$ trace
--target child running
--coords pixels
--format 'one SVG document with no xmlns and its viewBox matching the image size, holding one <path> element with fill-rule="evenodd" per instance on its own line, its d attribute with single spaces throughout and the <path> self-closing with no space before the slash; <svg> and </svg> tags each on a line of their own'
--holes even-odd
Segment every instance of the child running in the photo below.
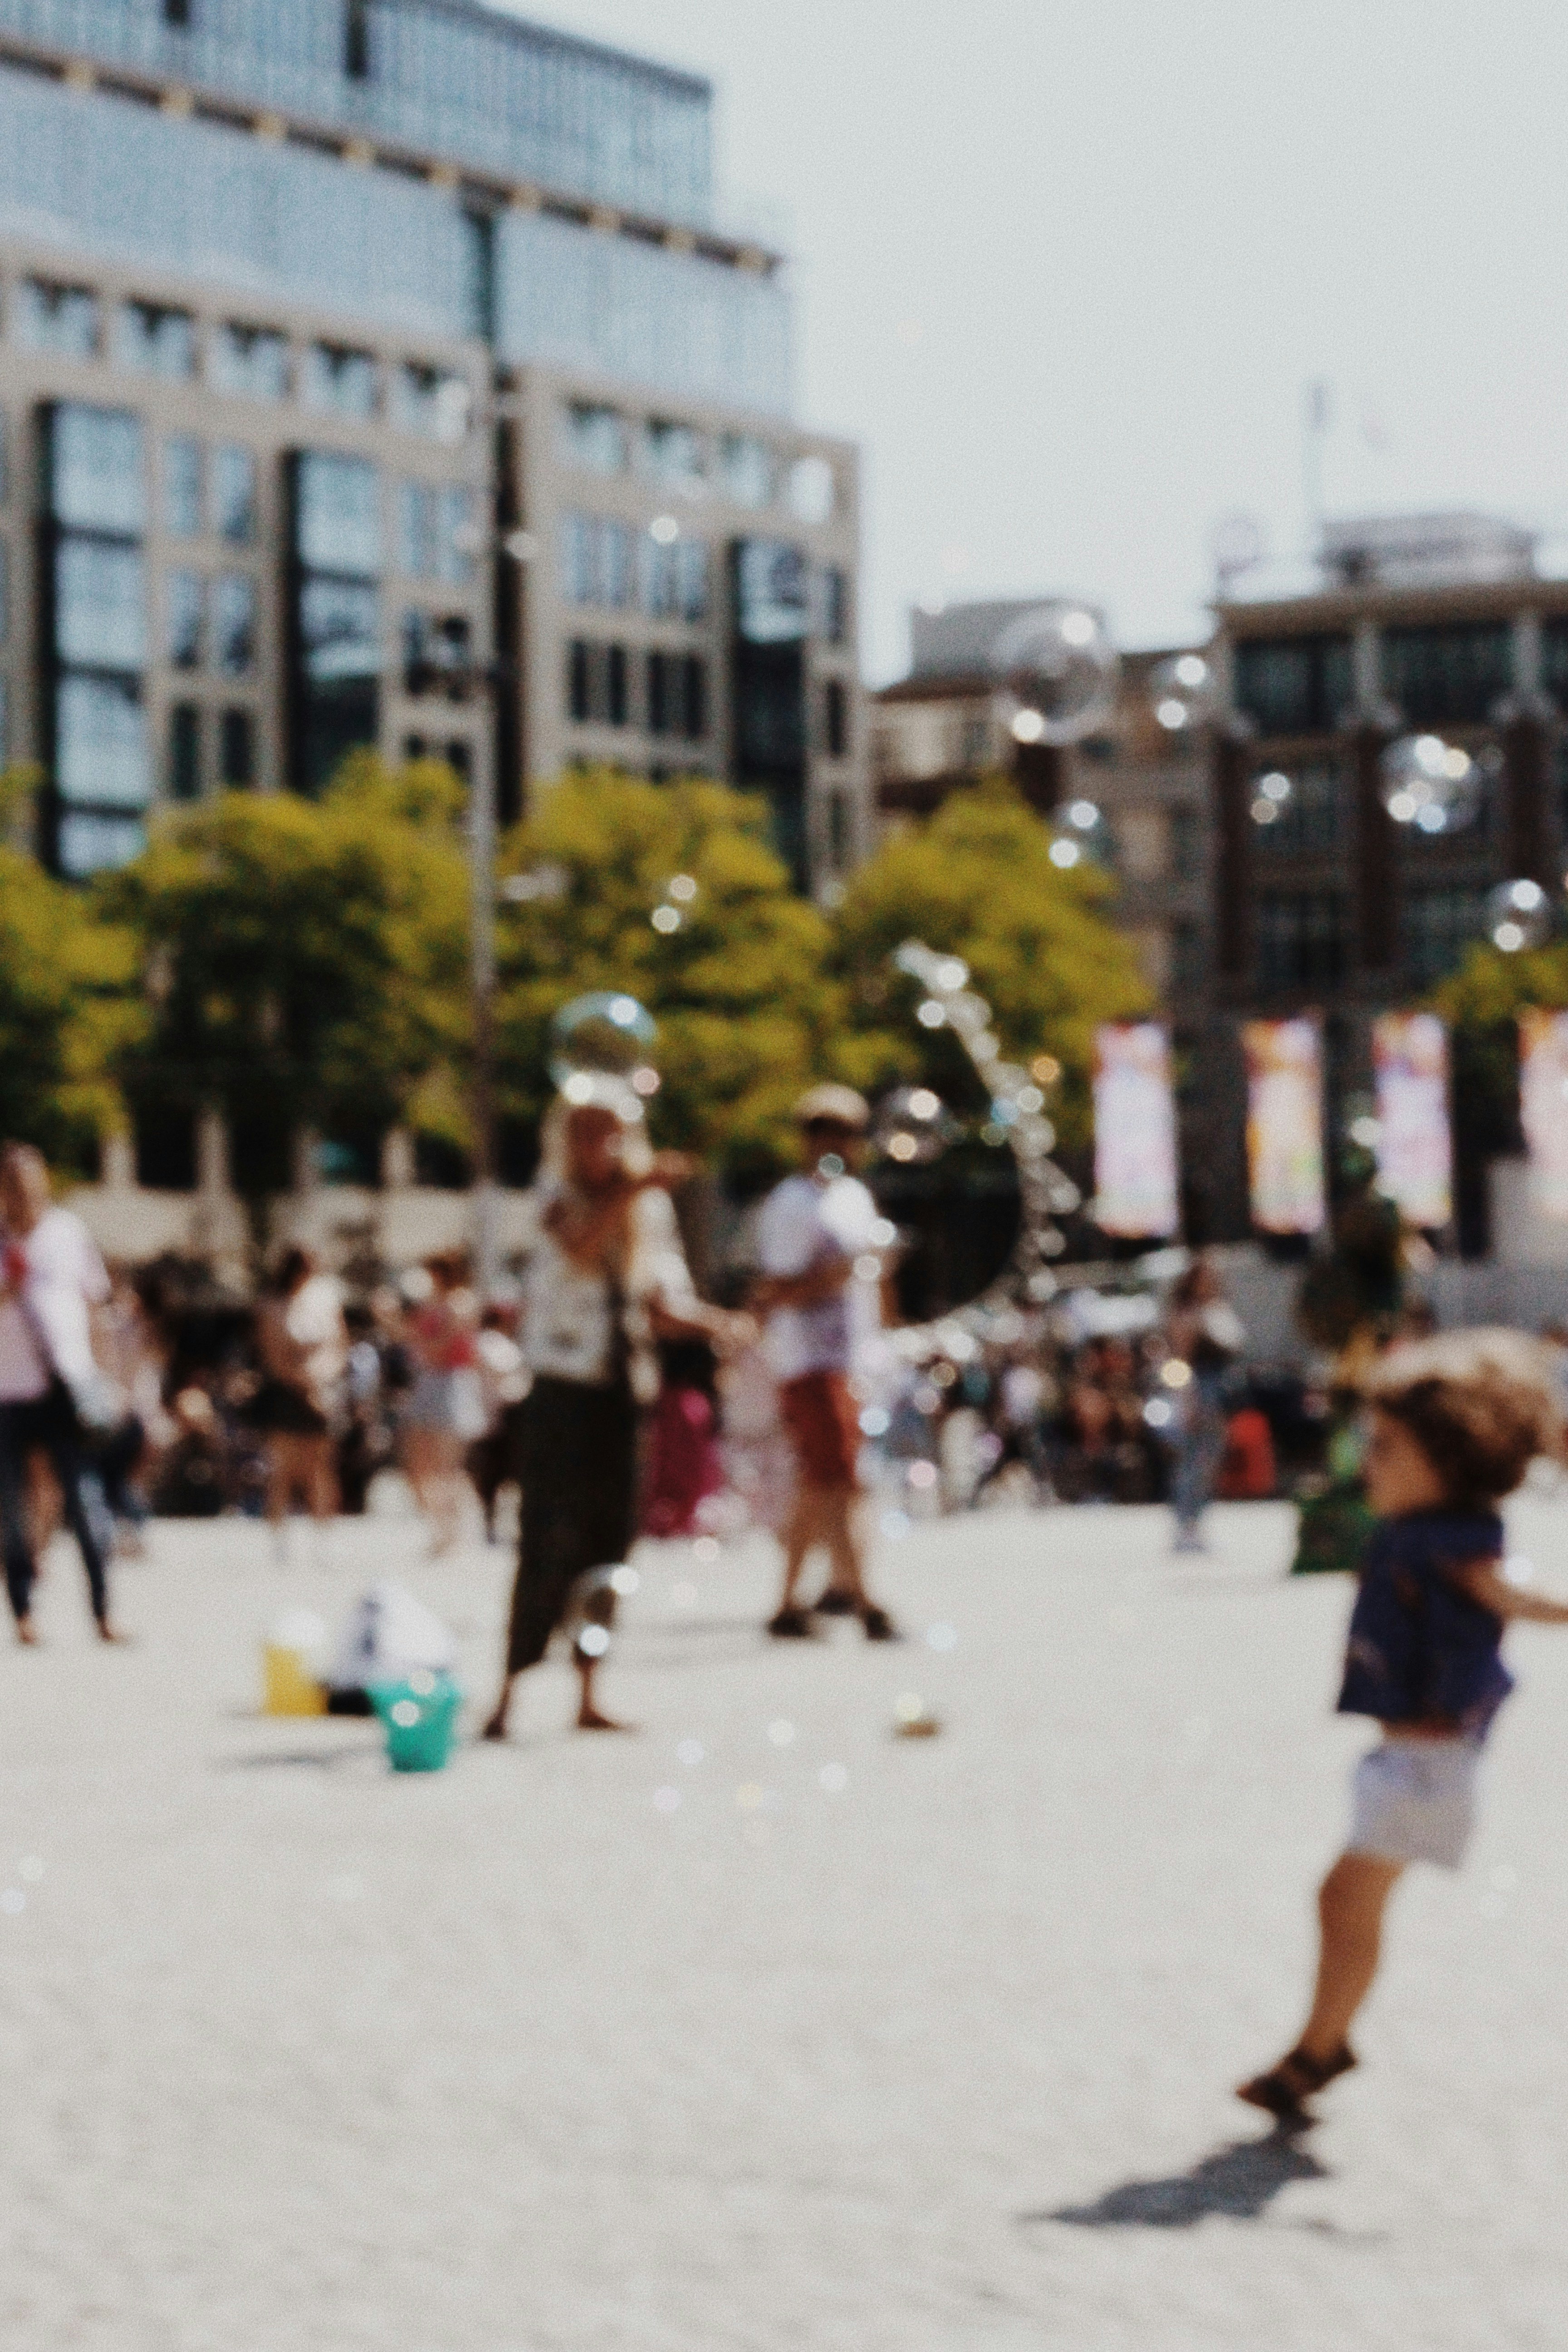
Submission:
<svg viewBox="0 0 1568 2352">
<path fill-rule="evenodd" d="M 1369 1543 L 1350 1628 L 1339 1712 L 1375 1717 L 1384 1734 L 1354 1770 L 1352 1837 L 1320 1888 L 1321 1953 L 1311 2010 L 1299 2041 L 1273 2068 L 1239 2086 L 1238 2096 L 1287 2122 L 1305 2120 L 1307 2100 L 1357 2063 L 1346 2037 L 1377 1970 L 1384 1907 L 1405 1865 L 1422 1861 L 1458 1869 L 1472 1831 L 1478 1769 L 1487 1731 L 1513 1683 L 1500 1655 L 1506 1622 L 1514 1618 L 1568 1624 L 1568 1604 L 1531 1595 L 1500 1574 L 1505 1534 L 1497 1504 L 1519 1486 L 1533 1457 L 1559 1451 L 1559 1417 L 1546 1371 L 1531 1344 L 1507 1331 L 1477 1331 L 1395 1349 L 1365 1384 L 1373 1412 L 1364 1471 L 1367 1496 L 1381 1523 Z"/>
</svg>

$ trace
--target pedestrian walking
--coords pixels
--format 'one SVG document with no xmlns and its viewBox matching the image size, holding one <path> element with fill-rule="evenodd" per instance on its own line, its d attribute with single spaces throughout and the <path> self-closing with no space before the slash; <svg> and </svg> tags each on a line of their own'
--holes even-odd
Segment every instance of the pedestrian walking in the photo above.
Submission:
<svg viewBox="0 0 1568 2352">
<path fill-rule="evenodd" d="M 251 1409 L 251 1423 L 263 1433 L 268 1466 L 266 1510 L 279 1552 L 290 1507 L 301 1496 L 318 1528 L 328 1526 L 336 1514 L 338 1499 L 333 1436 L 348 1357 L 348 1339 L 339 1283 L 320 1269 L 310 1251 L 291 1245 L 279 1261 L 269 1293 L 261 1301 L 257 1317 L 257 1344 L 264 1378 Z"/>
<path fill-rule="evenodd" d="M 36 1454 L 47 1458 L 57 1482 L 65 1518 L 80 1551 L 99 1638 L 109 1644 L 121 1640 L 110 1615 L 106 1571 L 112 1533 L 88 1458 L 81 1404 L 100 1376 L 93 1358 L 90 1313 L 110 1297 L 110 1281 L 98 1247 L 79 1217 L 52 1202 L 47 1163 L 32 1146 L 9 1142 L 0 1152 L 0 1539 L 3 1543 L 7 1591 L 20 1643 L 32 1646 L 38 1639 L 31 1614 L 37 1559 L 29 1522 L 29 1463 Z"/>
<path fill-rule="evenodd" d="M 1505 1626 L 1514 1619 L 1568 1624 L 1568 1606 L 1510 1583 L 1501 1572 L 1505 1529 L 1497 1505 L 1521 1483 L 1533 1457 L 1559 1449 L 1559 1416 L 1549 1371 L 1513 1333 L 1476 1332 L 1394 1349 L 1367 1381 L 1373 1408 L 1363 1476 L 1378 1523 L 1367 1549 L 1351 1622 L 1339 1711 L 1377 1719 L 1383 1736 L 1354 1770 L 1352 1838 L 1319 1890 L 1320 1955 L 1311 2010 L 1299 2040 L 1274 2067 L 1239 2086 L 1239 2097 L 1285 2120 L 1300 2119 L 1311 2096 L 1357 2063 L 1348 2033 L 1377 1971 L 1384 1906 L 1405 1867 L 1421 1861 L 1457 1870 L 1471 1836 L 1483 1743 L 1513 1682 L 1500 1654 Z"/>
<path fill-rule="evenodd" d="M 752 1301 L 767 1318 L 767 1348 L 780 1387 L 780 1412 L 795 1453 L 796 1489 L 784 1533 L 784 1570 L 779 1605 L 767 1628 L 775 1639 L 808 1638 L 814 1612 L 858 1615 L 870 1641 L 897 1639 L 892 1619 L 867 1592 L 858 1465 L 861 1432 L 851 1377 L 857 1352 L 879 1322 L 879 1214 L 869 1191 L 852 1172 L 863 1150 L 868 1111 L 863 1097 L 847 1087 L 826 1085 L 812 1088 L 796 1106 L 803 1168 L 773 1189 L 763 1207 L 757 1234 L 761 1274 Z M 828 1555 L 828 1583 L 814 1605 L 802 1606 L 798 1589 L 805 1559 L 819 1548 Z"/>
<path fill-rule="evenodd" d="M 1175 1524 L 1173 1548 L 1178 1552 L 1201 1552 L 1207 1549 L 1202 1531 L 1202 1517 L 1213 1495 L 1226 1446 L 1226 1387 L 1227 1372 L 1245 1344 L 1245 1328 L 1226 1297 L 1214 1261 L 1200 1254 L 1181 1276 L 1173 1290 L 1166 1336 L 1173 1368 L 1184 1369 L 1187 1378 L 1176 1386 L 1177 1408 L 1173 1432 L 1175 1456 L 1170 1494 Z"/>
<path fill-rule="evenodd" d="M 405 1467 L 417 1503 L 431 1523 L 431 1556 L 449 1554 L 458 1540 L 468 1488 L 465 1461 L 468 1447 L 485 1433 L 486 1413 L 478 1349 L 479 1304 L 468 1283 L 467 1261 L 460 1251 L 437 1253 L 425 1261 L 423 1272 L 430 1287 L 408 1319 L 407 1341 L 415 1379 L 401 1415 Z"/>
<path fill-rule="evenodd" d="M 533 1381 L 523 1408 L 520 1546 L 500 1689 L 483 1737 L 505 1739 L 515 1678 L 542 1658 L 555 1629 L 574 1620 L 573 1661 L 579 1681 L 578 1727 L 588 1731 L 621 1728 L 597 1704 L 596 1675 L 609 1644 L 616 1595 L 612 1580 L 637 1535 L 638 1421 L 658 1383 L 650 1349 L 660 1339 L 704 1338 L 721 1350 L 746 1344 L 755 1333 L 751 1319 L 700 1304 L 691 1284 L 668 1192 L 693 1171 L 683 1155 L 650 1152 L 642 1135 L 640 1098 L 619 1080 L 599 1078 L 589 1099 L 554 1105 L 546 1122 L 539 1239 L 526 1279 L 522 1341 Z"/>
</svg>

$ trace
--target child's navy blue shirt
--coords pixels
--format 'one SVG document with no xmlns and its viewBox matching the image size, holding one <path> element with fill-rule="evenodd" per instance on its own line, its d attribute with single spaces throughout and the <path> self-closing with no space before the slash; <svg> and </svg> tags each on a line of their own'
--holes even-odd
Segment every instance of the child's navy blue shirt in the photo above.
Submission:
<svg viewBox="0 0 1568 2352">
<path fill-rule="evenodd" d="M 1380 1524 L 1369 1542 L 1349 1632 L 1345 1672 L 1337 1711 L 1372 1716 L 1390 1725 L 1421 1724 L 1480 1738 L 1514 1684 L 1500 1658 L 1503 1621 L 1468 1596 L 1454 1571 L 1470 1563 L 1500 1559 L 1504 1547 L 1503 1523 L 1496 1512 L 1434 1510 L 1408 1514 Z"/>
</svg>

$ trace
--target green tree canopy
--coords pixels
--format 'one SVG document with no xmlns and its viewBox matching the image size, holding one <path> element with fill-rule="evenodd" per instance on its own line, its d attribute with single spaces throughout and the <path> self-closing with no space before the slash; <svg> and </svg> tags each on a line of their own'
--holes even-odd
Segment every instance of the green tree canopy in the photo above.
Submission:
<svg viewBox="0 0 1568 2352">
<path fill-rule="evenodd" d="M 237 1190 L 257 1199 L 287 1183 L 289 1134 L 304 1127 L 351 1136 L 375 1134 L 406 1115 L 415 1090 L 463 1055 L 467 1032 L 467 868 L 458 823 L 461 788 L 447 768 L 420 762 L 393 773 L 364 753 L 353 757 L 320 803 L 284 794 L 228 793 L 166 824 L 140 860 L 100 886 L 103 909 L 137 940 L 149 1010 L 142 1034 L 121 1060 L 128 1093 L 159 1107 L 220 1109 L 231 1125 Z"/>
<path fill-rule="evenodd" d="M 1025 1063 L 1049 1055 L 1064 1072 L 1050 1111 L 1066 1143 L 1083 1144 L 1089 1134 L 1089 1089 L 1096 1025 L 1144 1013 L 1153 1002 L 1131 945 L 1105 919 L 1112 882 L 1086 861 L 1064 869 L 1050 857 L 1053 835 L 1007 783 L 1000 780 L 951 796 L 925 827 L 892 837 L 853 877 L 834 919 L 833 972 L 846 992 L 850 1028 L 838 1054 L 841 1074 L 869 1090 L 919 1079 L 961 1109 L 979 1105 L 982 1090 L 952 1034 L 922 1029 L 914 1015 L 922 990 L 891 964 L 893 951 L 911 936 L 969 964 L 973 985 L 992 1005 L 995 1031 L 1008 1056 Z"/>
<path fill-rule="evenodd" d="M 127 932 L 96 919 L 89 901 L 45 874 L 31 856 L 12 846 L 0 846 L 0 1135 L 36 1143 L 51 1160 L 78 1174 L 92 1173 L 97 1141 L 123 1117 L 110 1066 L 115 1052 L 134 1032 L 137 1016 L 124 992 L 134 970 L 134 942 Z M 0 780 L 0 814 L 5 813 L 33 789 L 36 778 L 15 770 Z"/>
<path fill-rule="evenodd" d="M 500 905 L 498 1052 L 502 1114 L 524 1125 L 538 1121 L 551 1091 L 546 1068 L 550 1021 L 562 1005 L 590 990 L 624 991 L 644 1003 L 660 1025 L 657 1061 L 663 1081 L 651 1118 L 661 1140 L 713 1156 L 732 1167 L 768 1162 L 788 1149 L 790 1106 L 820 1066 L 841 1002 L 824 974 L 828 929 L 819 910 L 792 893 L 785 869 L 768 844 L 766 813 L 760 803 L 702 779 L 659 785 L 603 771 L 572 775 L 540 794 L 534 814 L 502 842 L 501 874 L 559 870 L 561 894 Z M 675 876 L 690 877 L 697 894 L 679 906 L 679 928 L 661 932 L 651 921 Z"/>
</svg>

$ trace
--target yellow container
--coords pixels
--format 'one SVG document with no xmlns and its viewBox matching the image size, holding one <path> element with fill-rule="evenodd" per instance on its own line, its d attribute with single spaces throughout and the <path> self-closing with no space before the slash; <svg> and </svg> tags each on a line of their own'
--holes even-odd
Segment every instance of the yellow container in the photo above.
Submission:
<svg viewBox="0 0 1568 2352">
<path fill-rule="evenodd" d="M 327 1711 L 327 1695 L 308 1657 L 297 1648 L 269 1642 L 263 1643 L 264 1712 L 273 1716 L 301 1717 L 324 1715 Z"/>
</svg>

